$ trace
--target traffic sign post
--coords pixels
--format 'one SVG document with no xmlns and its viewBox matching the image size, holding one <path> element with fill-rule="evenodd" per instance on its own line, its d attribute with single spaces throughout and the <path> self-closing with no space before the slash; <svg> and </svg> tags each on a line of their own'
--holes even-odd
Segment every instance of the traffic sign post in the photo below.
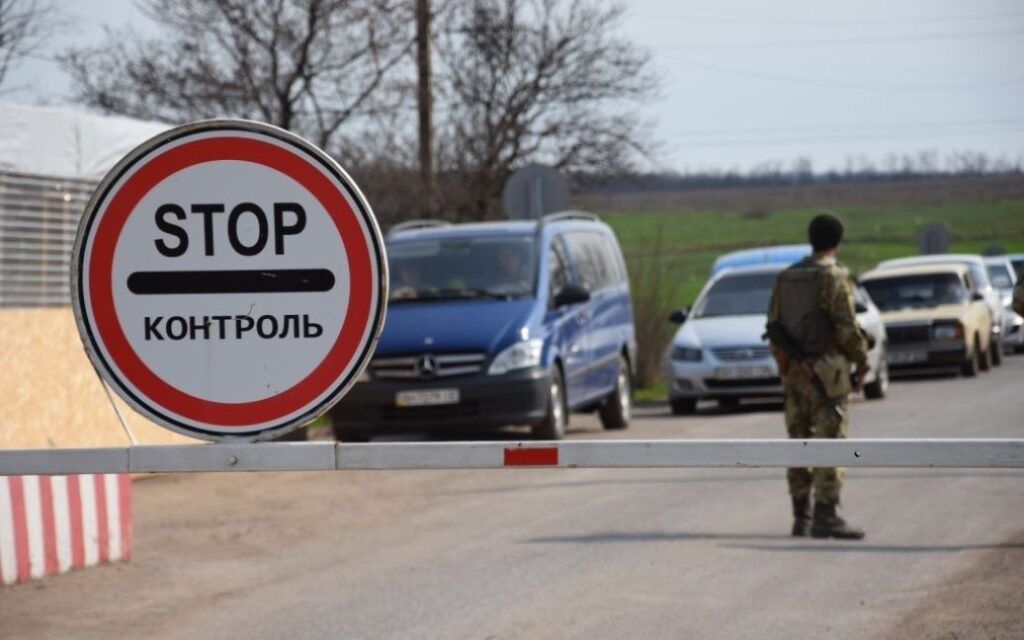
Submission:
<svg viewBox="0 0 1024 640">
<path fill-rule="evenodd" d="M 330 407 L 355 381 L 367 363 L 383 325 L 387 293 L 387 269 L 383 242 L 371 209 L 353 181 L 337 163 L 310 143 L 282 129 L 250 121 L 212 120 L 185 125 L 159 135 L 132 151 L 101 181 L 80 223 L 72 260 L 73 306 L 85 349 L 101 376 L 136 410 L 173 431 L 208 440 L 268 440 L 303 425 Z"/>
<path fill-rule="evenodd" d="M 547 214 L 563 211 L 569 209 L 569 190 L 568 183 L 563 174 L 554 167 L 536 164 L 529 164 L 519 169 L 511 175 L 504 186 L 502 198 L 505 211 L 509 219 L 538 219 Z"/>
</svg>

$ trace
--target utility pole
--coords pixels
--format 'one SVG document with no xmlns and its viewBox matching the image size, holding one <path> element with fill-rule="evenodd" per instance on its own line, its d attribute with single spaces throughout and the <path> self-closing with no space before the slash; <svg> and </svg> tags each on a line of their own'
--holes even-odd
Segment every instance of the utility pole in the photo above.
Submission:
<svg viewBox="0 0 1024 640">
<path fill-rule="evenodd" d="M 418 90 L 419 142 L 419 167 L 424 196 L 423 210 L 428 217 L 437 215 L 437 189 L 433 163 L 432 95 L 431 80 L 431 53 L 430 4 L 429 0 L 416 0 L 417 48 Z"/>
</svg>

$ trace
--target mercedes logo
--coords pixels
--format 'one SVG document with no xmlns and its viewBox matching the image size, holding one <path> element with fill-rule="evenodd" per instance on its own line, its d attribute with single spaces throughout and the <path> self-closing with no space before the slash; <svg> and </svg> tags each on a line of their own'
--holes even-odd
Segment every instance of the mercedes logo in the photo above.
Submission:
<svg viewBox="0 0 1024 640">
<path fill-rule="evenodd" d="M 436 358 L 432 355 L 425 355 L 420 357 L 416 363 L 416 372 L 419 377 L 423 379 L 433 379 L 438 373 L 439 366 Z"/>
</svg>

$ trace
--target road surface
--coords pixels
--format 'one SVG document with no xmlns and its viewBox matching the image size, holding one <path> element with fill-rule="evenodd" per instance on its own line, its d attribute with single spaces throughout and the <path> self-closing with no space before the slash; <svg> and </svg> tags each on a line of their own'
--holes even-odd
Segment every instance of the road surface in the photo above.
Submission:
<svg viewBox="0 0 1024 640">
<path fill-rule="evenodd" d="M 674 639 L 1024 638 L 1024 470 L 849 470 L 843 513 L 869 534 L 860 542 L 790 538 L 789 503 L 782 469 L 593 470 L 511 469 L 506 470 L 165 475 L 147 477 L 135 482 L 135 558 L 129 565 L 104 567 L 0 590 L 0 638 L 279 638 L 456 639 L 615 638 Z M 1024 437 L 1024 357 L 1008 357 L 1004 366 L 975 379 L 941 378 L 895 382 L 888 400 L 853 404 L 853 437 Z M 574 416 L 570 438 L 737 438 L 782 437 L 781 405 L 768 403 L 726 412 L 711 407 L 692 417 L 672 417 L 663 404 L 642 407 L 629 431 L 604 433 L 593 416 Z"/>
</svg>

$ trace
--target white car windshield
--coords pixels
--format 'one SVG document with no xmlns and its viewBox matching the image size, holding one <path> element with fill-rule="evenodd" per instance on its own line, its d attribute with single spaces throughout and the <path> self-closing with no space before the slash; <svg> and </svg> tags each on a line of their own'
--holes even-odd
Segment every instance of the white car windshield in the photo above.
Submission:
<svg viewBox="0 0 1024 640">
<path fill-rule="evenodd" d="M 957 304 L 966 301 L 967 293 L 963 283 L 957 275 L 950 273 L 943 274 L 930 274 L 871 279 L 863 283 L 877 307 L 884 312 L 908 308 L 918 308 L 933 307 L 942 304 Z"/>
<path fill-rule="evenodd" d="M 388 247 L 391 301 L 428 300 L 467 298 L 509 298 L 533 295 L 536 266 L 535 236 L 531 235 L 492 235 L 467 238 L 434 239 L 392 243 Z"/>
<path fill-rule="evenodd" d="M 1003 290 L 1013 289 L 1013 281 L 1008 268 L 1003 264 L 989 264 L 987 267 L 989 276 L 994 287 Z"/>
<path fill-rule="evenodd" d="M 766 314 L 769 300 L 777 272 L 726 276 L 716 281 L 696 305 L 693 314 L 694 318 L 724 316 Z"/>
</svg>

